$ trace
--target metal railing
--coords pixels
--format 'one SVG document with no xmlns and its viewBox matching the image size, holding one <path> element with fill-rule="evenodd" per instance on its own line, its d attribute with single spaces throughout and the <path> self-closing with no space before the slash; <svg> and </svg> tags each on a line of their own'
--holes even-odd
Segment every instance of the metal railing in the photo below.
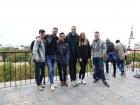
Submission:
<svg viewBox="0 0 140 105">
<path fill-rule="evenodd" d="M 132 72 L 137 71 L 137 69 L 140 69 L 140 50 L 128 50 L 127 53 L 128 51 L 126 62 L 126 66 L 127 70 L 132 70 Z"/>
<path fill-rule="evenodd" d="M 20 85 L 27 84 L 31 84 L 31 79 L 33 79 L 33 74 L 34 76 L 33 72 L 32 68 L 33 68 L 31 59 L 31 55 L 30 51 L 11 51 L 13 52 L 7 51 L 4 51 L 0 52 L 0 54 L 2 59 L 0 63 L 0 88 L 3 87 L 10 87 Z M 27 81 L 28 79 L 28 83 Z"/>
<path fill-rule="evenodd" d="M 0 59 L 0 88 L 4 88 L 8 87 L 24 85 L 33 84 L 35 83 L 34 76 L 34 62 L 32 60 L 32 56 L 30 51 L 11 51 L 13 52 L 7 51 L 2 51 L 1 50 L 0 55 L 2 59 Z M 128 53 L 126 63 L 126 70 L 130 70 L 135 71 L 136 68 L 140 68 L 140 50 L 129 50 Z M 84 76 L 88 76 L 92 75 L 92 73 L 93 69 L 91 65 L 92 65 L 90 61 L 87 66 L 86 75 Z M 57 66 L 56 64 L 55 71 L 55 80 L 59 80 Z M 45 71 L 46 82 L 48 79 L 48 73 L 47 66 Z M 77 75 L 79 70 L 80 70 L 79 63 L 77 63 Z M 68 76 L 69 78 L 69 75 Z"/>
</svg>

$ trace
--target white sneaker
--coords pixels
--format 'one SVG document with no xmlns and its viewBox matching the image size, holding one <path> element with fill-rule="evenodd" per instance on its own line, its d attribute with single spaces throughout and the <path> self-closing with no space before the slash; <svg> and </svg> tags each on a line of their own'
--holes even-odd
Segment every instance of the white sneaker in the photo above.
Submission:
<svg viewBox="0 0 140 105">
<path fill-rule="evenodd" d="M 40 84 L 38 87 L 37 85 L 37 89 L 40 91 L 43 91 L 44 90 Z"/>
<path fill-rule="evenodd" d="M 73 87 L 76 87 L 75 81 L 72 81 L 71 83 Z"/>
<path fill-rule="evenodd" d="M 78 86 L 79 85 L 77 80 L 75 80 L 75 85 Z"/>
<path fill-rule="evenodd" d="M 57 84 L 54 84 L 54 88 L 57 88 Z"/>
<path fill-rule="evenodd" d="M 83 78 L 82 83 L 85 84 L 86 84 L 86 82 Z"/>
<path fill-rule="evenodd" d="M 81 84 L 82 82 L 81 78 L 80 80 L 79 78 L 78 83 Z"/>
<path fill-rule="evenodd" d="M 55 89 L 54 84 L 51 84 L 51 90 L 54 91 Z"/>
</svg>

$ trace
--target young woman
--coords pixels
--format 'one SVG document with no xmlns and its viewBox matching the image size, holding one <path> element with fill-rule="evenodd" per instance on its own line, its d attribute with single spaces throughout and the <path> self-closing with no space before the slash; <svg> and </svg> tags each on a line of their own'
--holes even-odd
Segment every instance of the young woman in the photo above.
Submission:
<svg viewBox="0 0 140 105">
<path fill-rule="evenodd" d="M 82 32 L 80 33 L 79 44 L 79 61 L 80 65 L 79 80 L 79 84 L 84 83 L 82 84 L 86 84 L 86 81 L 84 79 L 86 70 L 86 66 L 88 62 L 88 58 L 92 57 L 91 56 L 90 45 L 88 39 L 86 37 L 84 32 Z"/>
</svg>

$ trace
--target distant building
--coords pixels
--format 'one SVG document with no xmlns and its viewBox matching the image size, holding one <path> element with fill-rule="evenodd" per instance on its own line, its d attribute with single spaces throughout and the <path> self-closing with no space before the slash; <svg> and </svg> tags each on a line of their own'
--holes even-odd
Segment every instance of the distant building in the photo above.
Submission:
<svg viewBox="0 0 140 105">
<path fill-rule="evenodd" d="M 140 49 L 140 42 L 138 44 L 137 42 L 134 46 L 134 49 Z"/>
</svg>

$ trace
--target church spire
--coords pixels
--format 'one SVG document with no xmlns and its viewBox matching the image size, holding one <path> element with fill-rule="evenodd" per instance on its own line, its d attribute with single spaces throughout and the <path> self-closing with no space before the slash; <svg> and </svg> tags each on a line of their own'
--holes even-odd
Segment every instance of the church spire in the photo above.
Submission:
<svg viewBox="0 0 140 105">
<path fill-rule="evenodd" d="M 131 46 L 130 48 L 131 44 L 131 40 L 134 40 L 133 31 L 133 25 L 131 28 L 131 31 L 128 44 L 128 49 L 131 49 Z"/>
</svg>

